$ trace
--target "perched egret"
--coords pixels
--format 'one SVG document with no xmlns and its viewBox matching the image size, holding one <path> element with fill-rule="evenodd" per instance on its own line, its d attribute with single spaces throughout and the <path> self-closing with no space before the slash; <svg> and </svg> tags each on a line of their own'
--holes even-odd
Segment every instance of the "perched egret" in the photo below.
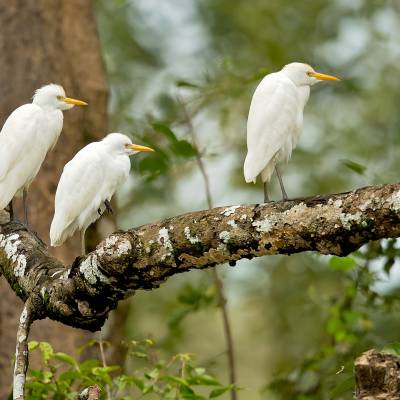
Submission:
<svg viewBox="0 0 400 400">
<path fill-rule="evenodd" d="M 60 86 L 55 84 L 50 84 L 37 89 L 34 95 L 32 103 L 23 105 L 12 112 L 5 122 L 0 134 L 0 211 L 9 205 L 11 219 L 13 216 L 12 200 L 14 196 L 23 197 L 25 223 L 28 224 L 27 200 L 27 190 L 37 174 L 44 160 L 47 153 L 56 143 L 63 126 L 63 111 L 71 108 L 75 105 L 88 105 L 84 102 L 66 97 L 64 89 Z"/>
<path fill-rule="evenodd" d="M 50 230 L 51 246 L 59 246 L 78 229 L 81 233 L 82 254 L 85 255 L 85 232 L 89 225 L 96 221 L 105 210 L 109 208 L 109 202 L 118 187 L 127 180 L 130 169 L 130 163 L 129 156 L 141 152 L 150 152 L 155 150 L 148 147 L 132 144 L 131 139 L 120 133 L 110 133 L 103 140 L 89 144 L 79 151 L 65 166 L 58 185 L 55 198 L 55 213 Z"/>
<path fill-rule="evenodd" d="M 303 112 L 310 93 L 310 87 L 321 80 L 336 81 L 340 78 L 316 72 L 311 66 L 301 63 L 290 63 L 283 67 L 281 71 L 266 75 L 256 89 L 252 99 L 247 122 L 247 145 L 248 151 L 244 165 L 244 174 L 246 182 L 256 182 L 256 178 L 260 173 L 264 188 L 264 201 L 268 202 L 267 184 L 270 180 L 274 170 L 278 178 L 284 200 L 288 199 L 277 164 L 280 160 L 287 162 L 290 158 L 292 151 L 297 145 L 303 127 Z"/>
</svg>

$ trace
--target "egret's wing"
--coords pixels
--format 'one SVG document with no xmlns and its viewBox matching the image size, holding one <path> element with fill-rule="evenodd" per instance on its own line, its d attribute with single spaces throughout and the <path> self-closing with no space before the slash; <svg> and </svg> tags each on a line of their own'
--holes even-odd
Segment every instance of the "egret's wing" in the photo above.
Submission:
<svg viewBox="0 0 400 400">
<path fill-rule="evenodd" d="M 24 169 L 29 168 L 29 161 L 35 152 L 33 151 L 38 142 L 40 133 L 40 123 L 43 117 L 41 108 L 33 104 L 27 104 L 18 108 L 9 116 L 0 132 L 0 181 L 4 179 L 8 172 L 14 168 L 18 163 Z"/>
<path fill-rule="evenodd" d="M 287 78 L 278 73 L 267 75 L 257 88 L 253 96 L 249 112 L 247 127 L 247 141 L 248 153 L 246 158 L 244 170 L 246 181 L 250 182 L 254 180 L 274 157 L 278 151 L 288 144 L 292 143 L 291 136 L 294 132 L 296 128 L 296 123 L 299 106 L 299 98 L 295 85 Z"/>
<path fill-rule="evenodd" d="M 54 220 L 61 226 L 66 227 L 90 207 L 98 207 L 101 201 L 102 193 L 102 188 L 105 176 L 105 171 L 102 158 L 96 147 L 97 143 L 92 143 L 83 149 L 65 166 L 57 188 L 55 203 L 55 215 Z"/>
</svg>

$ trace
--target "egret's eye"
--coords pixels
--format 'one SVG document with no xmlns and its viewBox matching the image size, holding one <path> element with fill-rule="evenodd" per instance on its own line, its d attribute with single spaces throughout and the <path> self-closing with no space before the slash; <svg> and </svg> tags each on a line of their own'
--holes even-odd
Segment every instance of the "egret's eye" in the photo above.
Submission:
<svg viewBox="0 0 400 400">
<path fill-rule="evenodd" d="M 59 95 L 57 96 L 57 100 L 62 101 L 63 100 L 63 96 Z"/>
<path fill-rule="evenodd" d="M 313 73 L 312 71 L 308 71 L 307 74 L 310 78 L 311 77 Z"/>
</svg>

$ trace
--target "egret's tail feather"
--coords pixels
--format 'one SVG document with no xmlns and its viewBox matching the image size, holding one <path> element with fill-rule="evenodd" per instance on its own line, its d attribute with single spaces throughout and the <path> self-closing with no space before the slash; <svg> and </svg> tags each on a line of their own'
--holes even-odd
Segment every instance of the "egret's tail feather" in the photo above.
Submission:
<svg viewBox="0 0 400 400">
<path fill-rule="evenodd" d="M 72 236 L 76 229 L 76 227 L 74 224 L 70 224 L 66 227 L 64 227 L 63 222 L 64 221 L 60 221 L 55 216 L 52 222 L 50 229 L 50 236 L 51 246 L 56 247 L 61 245 L 71 236 Z"/>
<path fill-rule="evenodd" d="M 251 163 L 251 159 L 248 154 L 247 156 L 244 163 L 244 167 L 243 172 L 244 170 L 244 175 L 246 183 L 256 183 L 256 179 L 258 174 L 259 174 L 259 171 L 256 171 L 256 170 L 253 163 Z"/>
<path fill-rule="evenodd" d="M 262 170 L 261 174 L 262 182 L 268 182 L 270 181 L 274 171 L 275 167 L 275 162 L 271 161 L 267 164 L 267 166 Z"/>
</svg>

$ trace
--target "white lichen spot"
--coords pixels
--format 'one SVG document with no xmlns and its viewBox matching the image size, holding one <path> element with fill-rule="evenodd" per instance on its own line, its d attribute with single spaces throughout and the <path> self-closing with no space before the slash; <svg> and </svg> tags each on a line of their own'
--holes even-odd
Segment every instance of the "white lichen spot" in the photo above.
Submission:
<svg viewBox="0 0 400 400">
<path fill-rule="evenodd" d="M 104 245 L 96 250 L 97 256 L 103 256 L 104 254 L 111 255 L 121 256 L 130 252 L 132 248 L 132 246 L 129 240 L 123 237 L 120 237 L 116 235 L 110 235 L 105 241 Z"/>
<path fill-rule="evenodd" d="M 69 267 L 68 269 L 66 269 L 63 273 L 59 278 L 59 279 L 64 280 L 65 280 L 69 279 L 69 275 L 71 271 Z"/>
<path fill-rule="evenodd" d="M 19 321 L 20 325 L 24 325 L 26 323 L 28 316 L 28 312 L 26 308 L 24 308 L 20 316 L 20 320 Z"/>
<path fill-rule="evenodd" d="M 169 232 L 167 228 L 164 227 L 159 230 L 158 241 L 158 243 L 163 246 L 166 251 L 163 255 L 162 254 L 161 261 L 163 261 L 168 257 L 172 255 L 173 247 L 172 243 L 169 236 Z"/>
<path fill-rule="evenodd" d="M 109 279 L 99 270 L 97 260 L 97 256 L 94 254 L 92 254 L 83 261 L 80 266 L 80 271 L 88 282 L 93 285 L 97 283 L 97 280 L 104 283 L 109 283 Z"/>
<path fill-rule="evenodd" d="M 175 229 L 174 228 L 171 224 L 169 227 L 169 231 L 170 229 L 171 231 Z"/>
<path fill-rule="evenodd" d="M 119 256 L 127 254 L 131 251 L 132 247 L 130 241 L 125 238 L 123 238 L 123 239 L 119 241 L 117 248 L 117 255 Z"/>
<path fill-rule="evenodd" d="M 200 242 L 200 240 L 196 234 L 196 236 L 192 236 L 190 230 L 190 229 L 187 225 L 184 229 L 184 233 L 186 238 L 191 244 L 195 244 Z"/>
<path fill-rule="evenodd" d="M 18 254 L 18 246 L 21 242 L 19 235 L 17 234 L 6 235 L 0 234 L 0 247 L 3 248 L 7 258 L 11 261 L 16 264 L 14 268 L 14 272 L 16 277 L 24 277 L 25 271 L 27 264 L 26 256 L 22 254 Z"/>
<path fill-rule="evenodd" d="M 241 214 L 240 220 L 246 220 L 247 218 L 247 214 L 243 214 L 242 216 Z"/>
<path fill-rule="evenodd" d="M 397 192 L 393 192 L 391 196 L 388 198 L 387 203 L 388 203 L 390 208 L 395 211 L 398 212 L 400 211 L 400 191 L 395 191 Z"/>
<path fill-rule="evenodd" d="M 233 214 L 234 213 L 236 209 L 240 208 L 240 205 L 235 205 L 237 206 L 233 206 L 225 208 L 221 213 L 221 214 L 225 216 L 229 216 Z"/>
<path fill-rule="evenodd" d="M 358 211 L 354 214 L 346 213 L 341 213 L 339 216 L 341 222 L 344 228 L 350 230 L 353 223 L 358 223 L 361 221 L 362 213 Z"/>
<path fill-rule="evenodd" d="M 370 209 L 373 202 L 372 199 L 369 199 L 366 201 L 358 207 L 361 211 L 366 211 L 369 207 Z"/>
<path fill-rule="evenodd" d="M 26 341 L 27 338 L 26 335 L 20 335 L 22 336 L 18 337 L 18 342 L 20 343 L 24 343 L 22 342 Z"/>
<path fill-rule="evenodd" d="M 338 199 L 333 202 L 334 207 L 339 208 L 343 205 L 343 201 L 340 199 Z"/>
<path fill-rule="evenodd" d="M 221 233 L 220 231 L 219 237 L 224 243 L 228 243 L 230 239 L 230 233 L 227 231 L 222 231 Z"/>
<path fill-rule="evenodd" d="M 257 232 L 265 232 L 267 233 L 271 231 L 273 227 L 274 224 L 267 218 L 265 218 L 262 220 L 254 221 L 252 224 L 256 229 Z"/>
<path fill-rule="evenodd" d="M 236 224 L 235 220 L 230 220 L 226 223 L 229 225 L 233 228 L 237 228 L 237 224 Z"/>
</svg>

